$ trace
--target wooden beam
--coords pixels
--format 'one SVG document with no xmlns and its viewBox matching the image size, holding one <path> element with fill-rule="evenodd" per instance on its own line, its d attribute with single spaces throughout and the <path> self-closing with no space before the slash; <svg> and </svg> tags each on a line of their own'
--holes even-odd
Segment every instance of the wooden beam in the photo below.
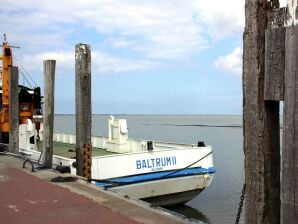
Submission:
<svg viewBox="0 0 298 224">
<path fill-rule="evenodd" d="M 298 217 L 298 133 L 298 68 L 298 25 L 295 26 L 287 27 L 286 32 L 286 52 L 285 87 L 284 117 L 283 143 L 282 156 L 282 187 L 281 193 L 282 215 L 282 223 L 292 224 L 297 223 Z"/>
<path fill-rule="evenodd" d="M 265 89 L 264 100 L 283 101 L 284 99 L 284 82 L 285 60 L 285 27 L 270 28 L 266 29 L 265 36 Z"/>
<path fill-rule="evenodd" d="M 10 66 L 8 70 L 8 83 L 9 89 L 8 87 L 9 103 L 9 138 L 10 152 L 17 154 L 19 153 L 19 93 L 18 88 L 19 90 L 18 84 L 19 76 L 18 67 L 12 66 Z"/>
<path fill-rule="evenodd" d="M 54 60 L 46 60 L 43 62 L 44 74 L 44 98 L 43 121 L 43 154 L 43 158 L 44 166 L 50 168 L 52 167 L 53 151 L 53 137 L 54 115 L 54 97 L 55 77 L 55 73 L 56 61 Z"/>
<path fill-rule="evenodd" d="M 280 163 L 279 102 L 264 100 L 265 52 L 265 32 L 268 22 L 267 15 L 271 7 L 276 7 L 273 3 L 266 0 L 245 0 L 245 20 L 243 66 L 243 122 L 244 142 L 245 164 L 245 180 L 247 188 L 246 199 L 245 223 L 264 224 L 278 224 L 280 220 Z"/>
<path fill-rule="evenodd" d="M 76 150 L 76 163 L 77 175 L 84 176 L 84 171 L 83 173 L 84 165 L 84 145 L 88 143 L 90 150 L 90 157 L 92 157 L 91 134 L 91 130 L 92 126 L 91 119 L 92 119 L 91 115 L 91 53 L 90 46 L 85 44 L 77 44 L 75 47 L 75 63 L 76 85 Z"/>
<path fill-rule="evenodd" d="M 285 59 L 285 25 L 287 17 L 287 8 L 274 8 L 268 12 L 268 20 L 267 28 L 265 32 L 265 87 L 264 100 L 283 101 L 284 99 L 284 81 Z M 278 1 L 274 3 L 278 5 Z"/>
</svg>

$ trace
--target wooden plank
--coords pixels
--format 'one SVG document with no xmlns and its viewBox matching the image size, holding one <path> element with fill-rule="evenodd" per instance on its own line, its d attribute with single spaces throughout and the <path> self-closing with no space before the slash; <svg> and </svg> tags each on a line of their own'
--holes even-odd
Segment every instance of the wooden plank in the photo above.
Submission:
<svg viewBox="0 0 298 224">
<path fill-rule="evenodd" d="M 265 89 L 264 100 L 284 101 L 284 81 L 285 59 L 285 27 L 279 27 L 277 28 L 270 28 L 266 29 L 265 38 Z"/>
<path fill-rule="evenodd" d="M 298 26 L 293 26 L 291 27 L 287 27 L 286 32 L 286 50 L 285 89 L 284 116 L 283 148 L 282 151 L 282 182 L 281 193 L 282 219 L 282 223 L 292 224 L 297 223 L 298 217 L 298 146 L 298 90 L 298 72 L 297 68 L 298 64 Z"/>
<path fill-rule="evenodd" d="M 53 137 L 54 115 L 54 97 L 55 75 L 55 71 L 56 61 L 54 60 L 46 60 L 43 62 L 44 74 L 44 98 L 43 121 L 43 133 L 44 137 L 43 152 L 43 158 L 44 166 L 50 168 L 52 167 L 53 151 Z"/>
<path fill-rule="evenodd" d="M 244 44 L 243 77 L 243 122 L 244 142 L 245 164 L 245 180 L 247 188 L 246 199 L 245 223 L 264 224 L 278 224 L 280 220 L 280 156 L 279 109 L 279 102 L 273 101 L 264 101 L 265 52 L 265 30 L 267 27 L 267 14 L 270 9 L 267 0 L 245 0 L 245 18 Z"/>
<path fill-rule="evenodd" d="M 8 79 L 9 87 L 8 91 L 9 99 L 9 138 L 10 152 L 17 154 L 19 153 L 19 101 L 18 82 L 19 76 L 18 67 L 12 66 L 10 66 L 8 70 Z"/>
<path fill-rule="evenodd" d="M 77 175 L 83 176 L 84 160 L 84 144 L 89 144 L 90 148 L 90 157 L 92 157 L 91 140 L 91 130 L 92 126 L 91 119 L 91 61 L 91 53 L 90 46 L 85 44 L 77 44 L 75 47 L 75 56 L 76 90 L 76 163 Z"/>
</svg>

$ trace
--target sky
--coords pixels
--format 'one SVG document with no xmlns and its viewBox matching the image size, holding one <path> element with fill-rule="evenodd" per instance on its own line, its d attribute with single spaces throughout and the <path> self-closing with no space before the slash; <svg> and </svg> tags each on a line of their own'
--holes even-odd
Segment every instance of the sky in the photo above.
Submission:
<svg viewBox="0 0 298 224">
<path fill-rule="evenodd" d="M 242 114 L 242 39 L 244 24 L 244 0 L 109 0 L 86 0 L 82 1 L 70 0 L 59 1 L 23 0 L 14 1 L 8 0 L 1 0 L 0 17 L 0 34 L 6 34 L 9 44 L 21 49 L 13 49 L 14 57 L 14 65 L 19 66 L 20 74 L 20 84 L 28 85 L 26 80 L 32 79 L 37 85 L 43 87 L 43 60 L 56 59 L 55 90 L 55 113 L 71 114 L 75 113 L 75 45 L 79 43 L 90 44 L 92 54 L 91 70 L 92 78 L 92 114 Z M 286 5 L 285 0 L 280 3 Z"/>
</svg>

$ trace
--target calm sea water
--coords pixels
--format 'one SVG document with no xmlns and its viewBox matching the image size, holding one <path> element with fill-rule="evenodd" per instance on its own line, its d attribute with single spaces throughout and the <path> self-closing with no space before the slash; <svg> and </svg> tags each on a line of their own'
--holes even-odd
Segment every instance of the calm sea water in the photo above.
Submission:
<svg viewBox="0 0 298 224">
<path fill-rule="evenodd" d="M 116 118 L 123 118 L 127 119 L 130 138 L 141 139 L 165 141 L 170 142 L 195 144 L 199 141 L 203 141 L 207 144 L 213 146 L 214 156 L 214 164 L 217 170 L 215 176 L 211 185 L 195 198 L 183 206 L 171 208 L 172 210 L 185 215 L 190 218 L 196 219 L 208 224 L 215 224 L 234 223 L 238 207 L 241 192 L 244 181 L 244 162 L 242 128 L 236 126 L 242 126 L 242 120 L 241 116 L 234 116 L 172 115 L 117 115 Z M 55 131 L 61 131 L 75 133 L 75 115 L 55 115 Z M 94 135 L 108 135 L 108 115 L 93 115 L 92 131 Z M 237 127 L 203 127 L 199 125 L 224 126 L 235 126 Z"/>
</svg>

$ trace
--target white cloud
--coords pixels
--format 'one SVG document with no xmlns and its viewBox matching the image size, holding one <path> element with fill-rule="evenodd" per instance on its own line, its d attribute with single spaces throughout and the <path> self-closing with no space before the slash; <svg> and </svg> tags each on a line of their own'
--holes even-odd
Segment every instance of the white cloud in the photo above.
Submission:
<svg viewBox="0 0 298 224">
<path fill-rule="evenodd" d="M 43 71 L 43 61 L 46 60 L 56 60 L 56 70 L 58 74 L 74 74 L 74 53 L 68 52 L 56 51 L 58 52 L 46 52 L 38 54 L 32 55 L 27 55 L 23 56 L 22 60 L 23 66 L 32 71 L 34 71 L 38 73 L 42 73 Z"/>
<path fill-rule="evenodd" d="M 140 71 L 149 70 L 157 67 L 160 65 L 158 62 L 146 60 L 132 60 L 124 58 L 108 55 L 98 51 L 92 51 L 92 74 L 96 75 L 101 74 L 113 74 L 118 73 Z M 73 52 L 66 52 L 58 51 L 56 52 L 46 52 L 41 54 L 37 54 L 33 56 L 26 55 L 20 60 L 23 65 L 29 70 L 39 72 L 37 73 L 42 73 L 43 69 L 42 64 L 43 60 L 56 60 L 56 70 L 59 75 L 71 74 L 75 74 L 75 58 Z M 41 62 L 39 63 L 31 63 L 33 62 Z"/>
<path fill-rule="evenodd" d="M 154 1 L 126 0 L 90 0 L 78 1 L 68 0 L 60 1 L 56 0 L 39 2 L 41 0 L 22 0 L 16 1 L 2 0 L 0 19 L 6 22 L 0 25 L 0 32 L 9 32 L 8 37 L 21 45 L 29 54 L 43 55 L 47 52 L 69 52 L 74 49 L 74 42 L 85 41 L 95 47 L 95 51 L 102 53 L 101 71 L 121 72 L 156 68 L 165 62 L 169 61 L 173 62 L 177 61 L 182 62 L 190 59 L 212 45 L 212 42 L 234 35 L 241 35 L 244 22 L 244 0 L 212 0 L 208 1 L 204 0 L 158 0 Z M 105 69 L 103 62 L 119 66 L 118 68 Z M 61 53 L 56 56 L 64 62 Z"/>
<path fill-rule="evenodd" d="M 128 43 L 127 48 L 131 51 L 141 54 L 148 58 L 171 59 L 179 59 L 183 57 L 191 56 L 195 52 L 202 49 L 206 42 L 202 28 L 199 24 L 196 24 L 192 16 L 190 8 L 184 7 L 179 7 L 185 2 L 179 1 L 116 1 L 111 1 L 107 2 L 103 2 L 98 10 L 81 12 L 75 15 L 86 22 L 85 26 L 95 29 L 99 33 L 107 35 L 113 35 L 116 44 L 115 47 L 119 46 L 119 43 Z M 120 44 L 120 47 L 126 47 L 122 44 Z"/>
<path fill-rule="evenodd" d="M 241 34 L 243 32 L 244 24 L 244 6 L 245 0 L 224 0 L 226 1 L 218 0 L 208 0 L 210 1 L 203 0 L 199 0 L 194 2 L 194 6 L 198 12 L 198 16 L 203 22 L 206 25 L 207 31 L 213 38 L 213 39 L 218 40 L 230 36 L 237 34 Z"/>
<path fill-rule="evenodd" d="M 92 53 L 93 68 L 93 73 L 98 74 L 105 74 L 129 72 L 141 71 L 145 71 L 150 70 L 156 68 L 160 66 L 160 63 L 155 61 L 136 59 L 134 60 L 121 57 L 117 57 L 105 54 L 97 51 Z"/>
<path fill-rule="evenodd" d="M 214 64 L 216 68 L 230 72 L 237 75 L 241 75 L 242 69 L 242 50 L 240 47 L 236 47 L 232 53 L 225 56 L 220 57 L 216 60 Z"/>
</svg>

